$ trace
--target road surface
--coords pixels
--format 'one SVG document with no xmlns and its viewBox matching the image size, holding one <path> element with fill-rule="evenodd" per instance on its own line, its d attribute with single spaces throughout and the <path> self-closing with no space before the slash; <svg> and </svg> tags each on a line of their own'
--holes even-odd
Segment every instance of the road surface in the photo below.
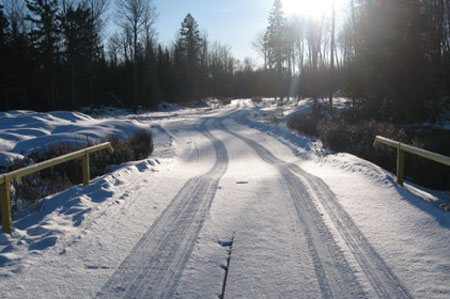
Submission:
<svg viewBox="0 0 450 299">
<path fill-rule="evenodd" d="M 135 245 L 96 294 L 95 298 L 215 298 L 219 296 L 229 298 L 411 298 L 410 293 L 340 205 L 333 192 L 322 180 L 308 173 L 291 161 L 292 157 L 281 156 L 276 152 L 277 144 L 270 150 L 235 120 L 239 118 L 239 111 L 231 110 L 219 117 L 204 117 L 190 124 L 191 136 L 196 149 L 186 156 L 188 167 L 195 168 L 200 161 L 204 171 L 189 178 Z M 207 150 L 211 153 L 208 159 L 200 159 L 199 155 Z M 221 265 L 216 260 L 224 261 Z"/>
</svg>

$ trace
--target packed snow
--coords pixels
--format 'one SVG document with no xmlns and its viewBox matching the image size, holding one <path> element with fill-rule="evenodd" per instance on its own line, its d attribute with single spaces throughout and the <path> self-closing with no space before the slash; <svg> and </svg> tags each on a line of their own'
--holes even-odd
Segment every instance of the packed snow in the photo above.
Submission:
<svg viewBox="0 0 450 299">
<path fill-rule="evenodd" d="M 87 138 L 98 140 L 110 134 L 126 137 L 137 129 L 151 129 L 156 150 L 146 159 L 117 165 L 106 175 L 93 179 L 88 187 L 78 185 L 42 200 L 39 211 L 29 209 L 14 219 L 12 235 L 0 234 L 0 298 L 217 298 L 224 289 L 226 298 L 373 298 L 377 297 L 406 298 L 450 298 L 449 265 L 450 217 L 438 205 L 449 200 L 448 194 L 405 183 L 405 189 L 397 186 L 393 175 L 371 163 L 346 153 L 332 153 L 322 147 L 321 141 L 289 130 L 284 122 L 293 113 L 310 113 L 312 101 L 289 101 L 281 105 L 272 99 L 265 99 L 260 103 L 242 99 L 223 107 L 218 100 L 188 108 L 166 105 L 156 112 L 140 111 L 136 113 L 112 109 L 97 111 L 40 113 L 29 111 L 12 111 L 0 114 L 0 165 L 7 166 L 12 160 L 52 142 L 80 143 Z M 350 104 L 344 98 L 335 100 L 336 109 L 344 109 Z"/>
</svg>

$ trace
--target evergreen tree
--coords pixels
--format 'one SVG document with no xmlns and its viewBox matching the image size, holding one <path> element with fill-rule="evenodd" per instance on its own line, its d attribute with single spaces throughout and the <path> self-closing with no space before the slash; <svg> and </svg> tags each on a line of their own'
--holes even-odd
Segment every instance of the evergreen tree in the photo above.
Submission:
<svg viewBox="0 0 450 299">
<path fill-rule="evenodd" d="M 160 85 L 158 80 L 157 67 L 157 56 L 155 52 L 154 42 L 150 39 L 148 39 L 145 46 L 144 55 L 141 65 L 141 71 L 143 80 L 141 93 L 142 95 L 142 99 L 141 104 L 147 107 L 156 107 L 158 103 L 161 94 Z"/>
<path fill-rule="evenodd" d="M 80 3 L 76 8 L 70 6 L 59 18 L 61 22 L 65 48 L 64 53 L 71 70 L 72 108 L 78 107 L 80 103 L 78 102 L 77 95 L 77 89 L 78 75 L 81 69 L 85 66 L 90 65 L 93 61 L 92 53 L 98 52 L 97 51 L 93 34 L 95 34 L 94 23 L 91 17 L 92 15 L 89 8 L 83 8 Z"/>
<path fill-rule="evenodd" d="M 276 72 L 278 80 L 278 95 L 281 99 L 283 96 L 283 65 L 286 59 L 286 41 L 285 37 L 286 23 L 287 22 L 283 12 L 281 0 L 275 0 L 271 11 L 269 17 L 269 24 L 267 30 L 266 37 L 265 35 L 266 41 L 267 53 L 268 65 L 270 69 L 274 69 Z"/>
<path fill-rule="evenodd" d="M 184 54 L 187 60 L 188 64 L 198 65 L 199 60 L 199 55 L 201 43 L 202 39 L 201 40 L 200 34 L 197 23 L 191 14 L 187 14 L 187 15 L 181 25 L 180 34 L 180 40 L 181 50 Z"/>
<path fill-rule="evenodd" d="M 6 44 L 7 37 L 8 22 L 5 16 L 4 17 L 3 7 L 4 9 L 3 5 L 0 4 L 0 47 L 4 48 Z"/>
<path fill-rule="evenodd" d="M 183 58 L 182 68 L 183 72 L 183 79 L 185 83 L 184 89 L 186 98 L 190 100 L 198 97 L 200 93 L 199 70 L 200 72 L 200 51 L 202 43 L 202 37 L 201 39 L 197 21 L 188 13 L 181 25 L 181 28 L 179 32 L 179 37 L 177 43 L 178 49 Z"/>
<path fill-rule="evenodd" d="M 172 65 L 169 51 L 166 47 L 165 51 L 160 44 L 158 47 L 157 71 L 158 82 L 161 93 L 162 98 L 167 101 L 173 99 L 174 95 L 173 90 L 173 81 L 171 77 L 172 69 Z"/>
<path fill-rule="evenodd" d="M 3 11 L 3 7 L 0 3 L 0 96 L 2 100 L 3 104 L 3 109 L 8 110 L 9 108 L 9 103 L 8 98 L 6 92 L 7 85 L 6 80 L 6 65 L 7 51 L 8 53 L 7 46 L 7 33 L 8 23 L 4 15 Z"/>
<path fill-rule="evenodd" d="M 59 99 L 57 81 L 57 64 L 59 63 L 60 45 L 61 40 L 60 29 L 60 22 L 58 18 L 59 9 L 57 0 L 26 0 L 27 6 L 31 13 L 27 18 L 33 23 L 34 28 L 31 32 L 31 37 L 37 50 L 38 50 L 40 55 L 39 60 L 43 67 L 46 75 L 49 79 L 51 92 L 50 96 L 52 100 L 51 104 L 54 109 L 59 105 Z"/>
<path fill-rule="evenodd" d="M 420 7 L 420 0 L 404 0 L 398 1 L 378 0 L 371 2 L 367 2 L 362 8 L 364 15 L 357 24 L 358 28 L 358 63 L 361 67 L 364 87 L 362 97 L 366 99 L 370 107 L 370 111 L 377 112 L 377 117 L 404 122 L 419 121 L 426 113 L 425 99 L 431 94 L 427 95 L 428 67 L 425 59 L 426 55 L 423 38 L 427 36 Z"/>
</svg>

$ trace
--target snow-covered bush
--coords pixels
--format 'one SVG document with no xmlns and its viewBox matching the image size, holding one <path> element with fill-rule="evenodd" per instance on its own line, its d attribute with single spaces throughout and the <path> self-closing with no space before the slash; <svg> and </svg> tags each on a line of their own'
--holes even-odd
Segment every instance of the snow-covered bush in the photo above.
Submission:
<svg viewBox="0 0 450 299">
<path fill-rule="evenodd" d="M 263 100 L 262 97 L 252 97 L 252 99 L 251 99 L 253 103 L 257 104 L 262 103 Z"/>
<path fill-rule="evenodd" d="M 42 171 L 12 181 L 12 197 L 13 211 L 17 211 L 21 206 L 34 205 L 38 208 L 39 199 L 51 194 L 65 190 L 73 184 L 78 184 L 82 182 L 82 167 L 80 159 L 76 159 L 63 163 Z M 120 139 L 116 136 L 111 135 L 100 142 L 110 141 L 114 149 L 112 154 L 107 151 L 99 151 L 91 154 L 90 163 L 91 178 L 105 174 L 109 165 L 123 163 L 129 161 L 139 160 L 147 158 L 153 151 L 153 142 L 151 132 L 143 130 L 137 130 L 128 138 L 124 139 Z M 22 160 L 17 160 L 9 167 L 9 171 L 25 167 L 33 163 L 37 163 L 63 155 L 85 147 L 95 145 L 92 141 L 86 140 L 85 144 L 79 147 L 75 147 L 70 144 L 62 142 L 49 145 L 31 153 Z"/>
<path fill-rule="evenodd" d="M 325 119 L 324 109 L 321 105 L 316 105 L 313 109 L 311 114 L 296 114 L 289 118 L 287 122 L 287 126 L 292 129 L 299 131 L 311 136 L 318 136 L 318 132 L 317 130 L 319 122 Z"/>
<path fill-rule="evenodd" d="M 310 114 L 301 114 L 295 115 L 288 120 L 287 125 L 291 128 L 311 136 L 316 136 L 320 138 L 325 147 L 337 152 L 347 152 L 373 162 L 395 173 L 396 169 L 396 149 L 387 146 L 373 147 L 375 136 L 380 135 L 401 142 L 449 156 L 450 152 L 450 131 L 439 130 L 430 128 L 425 129 L 403 126 L 375 120 L 365 120 L 349 113 L 340 113 L 328 118 L 323 111 L 317 110 Z M 450 186 L 450 174 L 448 167 L 408 153 L 405 157 L 405 170 L 406 178 L 418 184 L 438 189 L 448 190 Z"/>
</svg>

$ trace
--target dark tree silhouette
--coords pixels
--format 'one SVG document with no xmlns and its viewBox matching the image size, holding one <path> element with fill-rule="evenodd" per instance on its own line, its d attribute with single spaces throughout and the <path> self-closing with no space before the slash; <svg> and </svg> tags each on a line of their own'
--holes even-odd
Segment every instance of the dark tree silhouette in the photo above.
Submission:
<svg viewBox="0 0 450 299">
<path fill-rule="evenodd" d="M 32 40 L 36 49 L 38 50 L 40 57 L 39 61 L 42 65 L 44 70 L 44 76 L 47 77 L 50 84 L 51 90 L 50 98 L 53 109 L 56 109 L 60 105 L 57 75 L 57 69 L 60 57 L 60 44 L 61 40 L 60 23 L 58 16 L 59 9 L 57 0 L 34 0 L 36 1 L 26 0 L 27 6 L 30 12 L 27 19 L 33 23 L 34 29 L 30 32 Z"/>
<path fill-rule="evenodd" d="M 181 68 L 183 76 L 183 82 L 185 83 L 183 87 L 185 94 L 187 100 L 198 98 L 200 94 L 199 78 L 200 64 L 200 50 L 202 41 L 196 20 L 188 13 L 181 25 L 177 42 L 178 50 L 182 60 L 181 64 Z"/>
<path fill-rule="evenodd" d="M 277 94 L 280 98 L 284 98 L 285 92 L 283 86 L 283 65 L 286 60 L 286 42 L 287 44 L 286 35 L 286 20 L 282 8 L 281 0 L 275 0 L 268 19 L 269 23 L 265 37 L 266 41 L 267 55 L 267 61 L 270 70 L 275 69 L 277 76 Z"/>
<path fill-rule="evenodd" d="M 127 107 L 154 106 L 163 101 L 181 102 L 209 97 L 249 97 L 256 96 L 279 97 L 291 96 L 319 98 L 332 95 L 335 90 L 354 99 L 353 114 L 357 118 L 379 119 L 396 122 L 414 122 L 432 119 L 449 106 L 450 83 L 450 0 L 351 0 L 348 5 L 349 19 L 341 28 L 333 26 L 333 14 L 328 13 L 321 18 L 309 19 L 300 17 L 288 20 L 284 16 L 280 0 L 275 0 L 268 18 L 268 24 L 253 43 L 264 60 L 264 66 L 258 67 L 249 57 L 240 61 L 233 57 L 231 47 L 210 40 L 206 34 L 200 34 L 199 24 L 189 13 L 183 21 L 177 37 L 170 46 L 162 46 L 156 39 L 154 21 L 157 15 L 152 1 L 136 0 L 117 0 L 113 7 L 119 28 L 106 42 L 102 42 L 105 10 L 110 0 L 24 0 L 8 1 L 0 0 L 4 7 L 0 8 L 0 109 L 30 109 L 39 110 L 77 108 L 83 105 L 114 105 Z"/>
<path fill-rule="evenodd" d="M 92 53 L 96 53 L 95 37 L 91 36 L 94 34 L 94 23 L 92 19 L 92 14 L 89 8 L 83 8 L 80 3 L 75 9 L 73 6 L 68 7 L 66 11 L 61 14 L 60 19 L 62 26 L 62 30 L 64 37 L 64 43 L 65 47 L 64 54 L 70 67 L 71 77 L 72 101 L 72 107 L 75 108 L 79 106 L 79 102 L 77 98 L 77 92 L 78 78 L 83 68 L 93 62 Z"/>
<path fill-rule="evenodd" d="M 4 102 L 3 105 L 5 110 L 9 110 L 9 105 L 8 98 L 6 94 L 7 85 L 6 78 L 7 74 L 6 73 L 6 59 L 8 50 L 7 47 L 7 34 L 8 23 L 4 15 L 3 11 L 3 7 L 0 3 L 0 95 Z"/>
<path fill-rule="evenodd" d="M 156 16 L 155 10 L 151 0 L 118 0 L 116 5 L 118 6 L 117 16 L 119 20 L 119 24 L 125 32 L 129 32 L 131 36 L 131 41 L 133 52 L 133 102 L 136 107 L 138 100 L 138 68 L 139 44 L 143 34 L 147 37 Z"/>
</svg>

